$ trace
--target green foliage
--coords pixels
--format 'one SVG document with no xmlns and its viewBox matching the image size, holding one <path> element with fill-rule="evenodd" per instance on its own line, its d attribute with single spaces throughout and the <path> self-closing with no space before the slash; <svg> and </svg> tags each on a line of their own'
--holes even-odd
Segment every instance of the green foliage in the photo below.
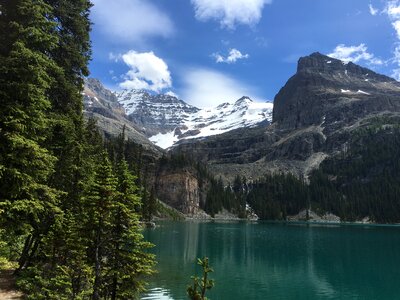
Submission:
<svg viewBox="0 0 400 300">
<path fill-rule="evenodd" d="M 400 186 L 400 129 L 396 120 L 385 118 L 373 118 L 363 127 L 352 133 L 348 144 L 341 153 L 324 161 L 319 168 L 310 175 L 310 181 L 308 185 L 291 175 L 269 175 L 263 179 L 250 184 L 246 200 L 261 219 L 285 220 L 288 215 L 295 215 L 301 210 L 308 208 L 321 213 L 329 212 L 339 216 L 343 221 L 355 221 L 368 217 L 378 223 L 397 223 L 400 219 Z"/>
<path fill-rule="evenodd" d="M 148 275 L 153 274 L 154 256 L 148 253 L 147 249 L 153 246 L 149 243 L 144 241 L 143 236 L 140 232 L 139 216 L 136 212 L 137 208 L 141 204 L 138 192 L 138 187 L 134 185 L 135 177 L 129 172 L 127 162 L 123 160 L 118 164 L 117 171 L 118 180 L 117 189 L 118 193 L 117 198 L 112 209 L 113 226 L 111 234 L 112 239 L 109 257 L 110 257 L 108 270 L 111 289 L 110 288 L 111 299 L 132 299 L 137 297 L 140 292 L 144 291 L 145 285 L 141 279 L 143 275 Z"/>
<path fill-rule="evenodd" d="M 176 221 L 184 221 L 185 219 L 185 215 L 171 207 L 160 201 L 156 201 L 156 210 L 161 217 L 162 217 Z"/>
<path fill-rule="evenodd" d="M 202 258 L 204 259 L 198 259 L 197 264 L 201 266 L 202 268 L 202 278 L 200 278 L 196 276 L 192 276 L 193 285 L 188 286 L 187 289 L 187 293 L 190 299 L 193 300 L 205 300 L 209 299 L 205 297 L 206 291 L 211 289 L 214 285 L 214 281 L 208 278 L 209 274 L 213 272 L 214 271 L 209 265 L 209 261 L 207 257 Z"/>
<path fill-rule="evenodd" d="M 321 166 L 320 170 L 314 173 L 311 178 L 310 189 L 312 202 L 326 211 L 330 211 L 338 215 L 345 220 L 352 221 L 368 217 L 377 222 L 384 223 L 391 223 L 400 221 L 400 190 L 399 186 L 400 178 L 400 129 L 397 123 L 392 126 L 384 125 L 380 122 L 387 124 L 388 120 L 377 119 L 368 126 L 354 133 L 348 148 L 345 152 L 324 162 Z"/>
<path fill-rule="evenodd" d="M 47 233 L 55 220 L 61 217 L 62 213 L 58 206 L 61 193 L 47 184 L 47 180 L 54 171 L 54 166 L 57 160 L 44 146 L 44 137 L 49 121 L 47 114 L 51 104 L 48 94 L 50 86 L 53 80 L 48 74 L 58 69 L 47 53 L 56 46 L 57 38 L 53 36 L 54 24 L 45 17 L 52 9 L 41 1 L 19 0 L 9 2 L 2 7 L 2 13 L 0 17 L 1 35 L 6 35 L 6 42 L 0 46 L 0 96 L 2 103 L 0 110 L 0 164 L 1 168 L 0 187 L 0 200 L 1 226 L 6 229 L 8 234 L 13 234 L 20 237 L 26 236 L 30 242 L 26 243 L 20 258 L 20 269 L 27 266 L 38 248 L 42 235 Z"/>
<path fill-rule="evenodd" d="M 90 0 L 15 0 L 2 2 L 0 20 L 0 123 L 0 265 L 5 266 L 17 262 L 18 285 L 30 299 L 133 299 L 145 288 L 141 276 L 153 273 L 154 257 L 146 252 L 151 245 L 143 240 L 139 225 L 140 191 L 137 178 L 130 172 L 135 170 L 133 163 L 129 171 L 123 154 L 110 161 L 108 153 L 104 152 L 104 142 L 97 130 L 94 120 L 89 120 L 86 125 L 83 120 L 82 103 L 83 76 L 88 75 L 87 64 L 90 58 L 89 19 Z M 131 158 L 131 147 L 125 153 Z"/>
<path fill-rule="evenodd" d="M 247 197 L 247 201 L 261 219 L 278 220 L 285 220 L 287 215 L 297 214 L 302 209 L 308 207 L 307 203 L 308 197 L 308 187 L 304 182 L 289 174 L 276 174 L 274 175 L 268 175 L 261 179 L 251 184 L 249 193 Z"/>
</svg>

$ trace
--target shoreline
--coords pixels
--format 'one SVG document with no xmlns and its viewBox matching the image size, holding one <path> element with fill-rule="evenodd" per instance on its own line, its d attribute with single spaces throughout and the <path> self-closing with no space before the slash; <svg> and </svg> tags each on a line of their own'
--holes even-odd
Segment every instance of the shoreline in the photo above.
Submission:
<svg viewBox="0 0 400 300">
<path fill-rule="evenodd" d="M 171 221 L 174 222 L 197 222 L 201 223 L 202 222 L 207 223 L 211 222 L 220 223 L 224 223 L 243 222 L 256 224 L 257 223 L 283 224 L 292 225 L 305 225 L 310 226 L 308 225 L 327 226 L 354 226 L 377 227 L 400 227 L 400 223 L 376 223 L 348 222 L 316 221 L 310 221 L 280 220 L 254 220 L 234 218 L 230 219 L 226 218 L 213 218 L 205 219 L 186 217 L 185 220 L 181 220 L 175 221 L 177 220 L 162 219 L 154 220 L 155 224 L 159 222 Z"/>
</svg>

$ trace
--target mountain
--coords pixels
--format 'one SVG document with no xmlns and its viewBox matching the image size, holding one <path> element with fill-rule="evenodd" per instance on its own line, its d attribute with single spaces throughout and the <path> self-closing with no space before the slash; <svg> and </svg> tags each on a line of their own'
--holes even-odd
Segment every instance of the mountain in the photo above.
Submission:
<svg viewBox="0 0 400 300">
<path fill-rule="evenodd" d="M 204 209 L 211 214 L 216 214 L 223 208 L 240 215 L 245 215 L 246 206 L 237 203 L 237 199 L 243 199 L 263 219 L 284 219 L 289 215 L 293 215 L 310 206 L 326 213 L 330 212 L 345 220 L 361 220 L 367 218 L 383 222 L 397 221 L 397 215 L 388 213 L 395 197 L 400 193 L 397 189 L 400 171 L 398 152 L 400 140 L 400 82 L 352 63 L 346 63 L 315 52 L 309 56 L 300 58 L 296 72 L 275 96 L 274 103 L 257 103 L 245 96 L 233 103 L 225 103 L 211 109 L 198 109 L 171 95 L 153 94 L 139 90 L 124 91 L 116 94 L 105 89 L 98 80 L 87 80 L 85 91 L 85 115 L 97 117 L 100 127 L 106 136 L 115 136 L 125 127 L 132 141 L 147 150 L 142 152 L 147 158 L 133 157 L 134 162 L 138 161 L 141 178 L 145 178 L 147 189 L 154 192 L 157 198 L 183 213 L 196 215 Z M 223 181 L 232 183 L 236 192 L 232 196 L 232 190 L 223 190 Z M 236 195 L 239 191 L 250 191 L 241 198 Z M 295 177 L 282 177 L 281 173 L 292 173 Z M 383 190 L 387 200 L 379 202 Z M 154 143 L 169 150 L 159 149 Z M 223 180 L 214 181 L 214 176 Z"/>
<path fill-rule="evenodd" d="M 185 119 L 186 119 L 191 115 L 199 111 L 199 109 L 184 102 L 173 96 L 162 94 L 151 94 L 143 90 L 122 90 L 124 91 L 115 93 L 119 102 L 124 108 L 129 120 L 138 126 L 147 137 L 150 137 L 160 133 L 164 134 L 182 125 Z"/>
<path fill-rule="evenodd" d="M 400 114 L 400 83 L 393 79 L 376 73 L 352 63 L 346 63 L 318 53 L 314 53 L 308 56 L 300 58 L 296 74 L 292 76 L 275 97 L 272 125 L 262 124 L 252 128 L 242 128 L 200 140 L 190 140 L 182 141 L 172 151 L 190 156 L 194 159 L 208 164 L 213 173 L 231 182 L 238 173 L 250 179 L 256 179 L 267 173 L 288 172 L 307 178 L 311 171 L 317 168 L 325 159 L 347 151 L 351 140 L 357 130 L 375 122 L 378 117 L 382 126 L 392 124 L 394 119 Z"/>
<path fill-rule="evenodd" d="M 158 157 L 161 155 L 161 149 L 159 149 L 142 133 L 140 129 L 127 118 L 124 108 L 118 101 L 118 99 L 113 92 L 105 88 L 99 80 L 91 78 L 85 80 L 85 84 L 83 93 L 84 103 L 84 113 L 87 118 L 95 118 L 98 126 L 106 136 L 116 136 L 120 134 L 125 126 L 125 132 L 127 137 L 132 139 Z"/>
<path fill-rule="evenodd" d="M 331 130 L 337 129 L 369 114 L 387 111 L 398 111 L 400 106 L 398 99 L 400 90 L 400 84 L 392 78 L 379 74 L 350 62 L 348 63 L 325 56 L 319 53 L 314 53 L 309 56 L 300 59 L 298 65 L 297 72 L 278 93 L 275 98 L 275 107 L 273 117 L 273 121 L 280 124 L 282 128 L 294 129 L 312 125 L 323 124 L 330 127 L 335 124 Z"/>
<path fill-rule="evenodd" d="M 151 94 L 142 90 L 126 90 L 116 94 L 119 103 L 123 106 L 128 117 L 148 138 L 158 146 L 165 149 L 171 147 L 181 140 L 202 138 L 221 134 L 239 128 L 248 127 L 252 127 L 261 122 L 265 122 L 269 123 L 272 119 L 272 112 L 273 104 L 266 102 L 263 103 L 255 102 L 248 97 L 243 97 L 233 103 L 224 103 L 214 108 L 200 109 L 186 103 L 173 96 L 162 94 Z"/>
<path fill-rule="evenodd" d="M 205 194 L 211 175 L 200 175 L 198 168 L 190 162 L 180 158 L 168 157 L 165 151 L 155 145 L 144 134 L 145 130 L 137 124 L 132 122 L 125 113 L 125 109 L 114 93 L 104 87 L 98 79 L 86 79 L 83 95 L 84 101 L 84 111 L 86 118 L 95 118 L 99 129 L 106 138 L 109 147 L 114 144 L 118 143 L 115 139 L 122 131 L 125 127 L 125 134 L 127 139 L 124 144 L 126 153 L 126 158 L 130 164 L 134 165 L 145 190 L 150 191 L 160 200 L 164 203 L 159 209 L 158 214 L 162 217 L 169 216 L 176 217 L 176 213 L 170 207 L 174 208 L 186 214 L 194 215 L 200 213 L 204 213 L 199 209 L 200 203 L 205 201 Z M 136 94 L 143 96 L 144 92 L 137 91 Z M 175 114 L 178 119 L 180 114 Z M 171 112 L 174 111 L 170 105 Z M 172 207 L 165 206 L 166 203 Z M 134 96 L 131 92 L 130 97 Z M 169 99 L 166 96 L 164 100 Z M 164 104 L 169 101 L 163 101 Z"/>
</svg>

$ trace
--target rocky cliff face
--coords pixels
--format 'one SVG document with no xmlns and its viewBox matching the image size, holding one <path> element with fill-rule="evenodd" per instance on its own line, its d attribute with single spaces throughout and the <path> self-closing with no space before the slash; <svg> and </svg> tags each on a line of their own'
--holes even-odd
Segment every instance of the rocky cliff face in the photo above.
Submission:
<svg viewBox="0 0 400 300">
<path fill-rule="evenodd" d="M 269 172 L 290 172 L 306 178 L 310 171 L 318 167 L 325 158 L 341 151 L 347 147 L 353 131 L 377 117 L 400 115 L 400 83 L 392 79 L 351 63 L 346 63 L 317 53 L 299 59 L 297 72 L 277 94 L 274 101 L 273 121 L 272 125 L 260 125 L 255 128 L 243 128 L 217 136 L 195 141 L 181 141 L 173 151 L 186 154 L 207 163 L 215 174 L 220 175 L 231 182 L 236 174 L 241 174 L 253 180 Z"/>
<path fill-rule="evenodd" d="M 193 215 L 198 213 L 200 201 L 200 191 L 198 179 L 187 169 L 173 171 L 175 172 L 164 171 L 159 174 L 156 179 L 156 193 L 165 203 L 185 214 Z"/>
<path fill-rule="evenodd" d="M 247 97 L 243 97 L 232 103 L 225 103 L 213 108 L 200 109 L 190 105 L 183 101 L 173 96 L 162 94 L 153 94 L 140 90 L 126 90 L 116 94 L 120 104 L 124 107 L 130 121 L 134 124 L 154 143 L 162 148 L 166 149 L 175 145 L 178 141 L 187 139 L 200 138 L 217 135 L 239 128 L 252 127 L 261 122 L 270 122 L 272 119 L 272 102 L 257 103 Z"/>
<path fill-rule="evenodd" d="M 152 143 L 148 139 L 143 133 L 141 133 L 139 128 L 129 121 L 125 113 L 124 108 L 118 101 L 118 100 L 114 93 L 104 87 L 99 80 L 90 78 L 85 81 L 85 85 L 83 93 L 84 103 L 84 113 L 87 118 L 94 118 L 97 120 L 97 124 L 100 130 L 107 136 L 116 136 L 121 133 L 123 128 L 125 127 L 126 136 L 140 144 L 148 151 L 158 157 L 161 155 L 161 150 Z"/>
<path fill-rule="evenodd" d="M 132 122 L 142 129 L 144 134 L 149 137 L 160 133 L 164 134 L 181 126 L 186 118 L 188 118 L 190 114 L 196 113 L 199 109 L 184 102 L 173 96 L 162 94 L 151 94 L 143 90 L 125 90 L 116 94 L 120 104 L 124 107 L 126 114 Z"/>
<path fill-rule="evenodd" d="M 274 103 L 273 122 L 278 123 L 281 128 L 294 129 L 320 124 L 331 127 L 335 123 L 335 129 L 351 123 L 358 119 L 370 114 L 386 111 L 398 111 L 400 107 L 399 97 L 400 85 L 396 80 L 351 63 L 346 63 L 323 55 L 319 53 L 315 53 L 307 57 L 299 59 L 297 72 L 276 95 Z"/>
</svg>

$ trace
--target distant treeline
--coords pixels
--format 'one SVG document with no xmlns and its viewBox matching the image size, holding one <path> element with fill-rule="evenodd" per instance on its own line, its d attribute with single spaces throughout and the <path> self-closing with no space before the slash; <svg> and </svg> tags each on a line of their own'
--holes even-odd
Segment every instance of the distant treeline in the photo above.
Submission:
<svg viewBox="0 0 400 300">
<path fill-rule="evenodd" d="M 347 146 L 341 153 L 324 161 L 319 168 L 310 175 L 307 182 L 290 174 L 280 174 L 268 175 L 254 182 L 247 182 L 245 178 L 237 177 L 232 185 L 224 186 L 221 179 L 212 181 L 205 207 L 206 213 L 215 214 L 223 208 L 243 216 L 246 202 L 250 205 L 261 219 L 272 220 L 285 220 L 288 215 L 294 215 L 307 208 L 322 214 L 329 212 L 339 216 L 342 220 L 349 221 L 359 220 L 368 217 L 375 222 L 384 223 L 400 222 L 400 128 L 396 120 L 378 118 L 369 125 L 352 133 Z"/>
</svg>

